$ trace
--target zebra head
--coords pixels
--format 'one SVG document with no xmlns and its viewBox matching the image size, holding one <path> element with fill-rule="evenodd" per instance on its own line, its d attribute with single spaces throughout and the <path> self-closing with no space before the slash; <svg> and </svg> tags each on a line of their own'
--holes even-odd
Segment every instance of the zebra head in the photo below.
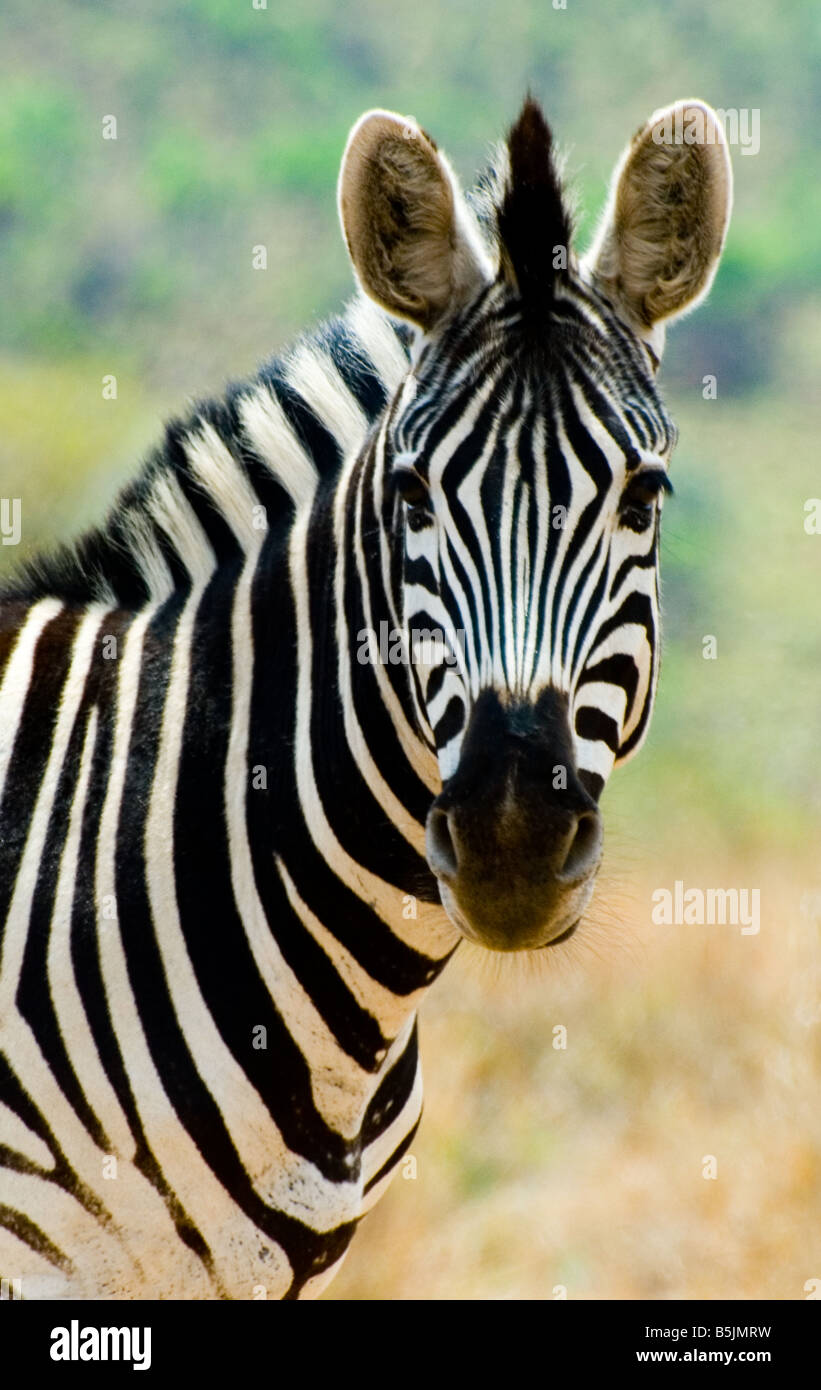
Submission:
<svg viewBox="0 0 821 1390">
<path fill-rule="evenodd" d="M 426 821 L 426 854 L 447 912 L 465 936 L 499 951 L 540 947 L 570 936 L 590 900 L 603 845 L 599 795 L 614 765 L 634 754 L 648 729 L 658 670 L 658 549 L 660 516 L 675 432 L 655 384 L 666 323 L 692 308 L 709 291 L 724 239 L 731 201 L 731 169 L 721 124 L 708 106 L 690 100 L 656 113 L 633 139 L 615 170 L 609 200 L 590 251 L 577 258 L 548 128 L 538 105 L 529 98 L 488 174 L 472 195 L 464 196 L 446 159 L 416 122 L 380 110 L 366 114 L 351 131 L 340 178 L 340 217 L 360 286 L 381 308 L 413 325 L 409 370 L 379 424 L 376 446 L 396 605 L 408 637 L 415 723 L 438 762 L 441 784 Z"/>
</svg>

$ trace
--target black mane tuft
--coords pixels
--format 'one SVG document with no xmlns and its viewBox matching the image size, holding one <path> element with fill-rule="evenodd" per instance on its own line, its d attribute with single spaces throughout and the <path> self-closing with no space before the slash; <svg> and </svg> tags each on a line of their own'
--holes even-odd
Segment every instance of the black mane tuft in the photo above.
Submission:
<svg viewBox="0 0 821 1390">
<path fill-rule="evenodd" d="M 502 269 L 514 281 L 526 309 L 542 315 L 550 311 L 556 281 L 563 271 L 554 267 L 554 247 L 563 246 L 568 257 L 572 230 L 571 214 L 565 204 L 562 187 L 554 160 L 552 134 L 538 103 L 528 95 L 517 120 L 508 134 L 509 175 L 497 212 L 497 225 L 502 248 Z"/>
</svg>

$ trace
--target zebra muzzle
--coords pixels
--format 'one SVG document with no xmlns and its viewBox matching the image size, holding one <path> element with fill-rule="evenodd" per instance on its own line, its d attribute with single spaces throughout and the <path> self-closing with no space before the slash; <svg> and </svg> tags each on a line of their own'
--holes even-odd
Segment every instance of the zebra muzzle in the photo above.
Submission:
<svg viewBox="0 0 821 1390">
<path fill-rule="evenodd" d="M 496 951 L 537 949 L 569 936 L 589 904 L 602 851 L 602 818 L 593 797 L 582 784 L 576 772 L 565 697 L 549 689 L 533 704 L 503 703 L 495 691 L 484 691 L 473 708 L 456 770 L 430 808 L 426 828 L 426 856 L 439 885 L 441 899 L 452 921 L 466 937 Z"/>
</svg>

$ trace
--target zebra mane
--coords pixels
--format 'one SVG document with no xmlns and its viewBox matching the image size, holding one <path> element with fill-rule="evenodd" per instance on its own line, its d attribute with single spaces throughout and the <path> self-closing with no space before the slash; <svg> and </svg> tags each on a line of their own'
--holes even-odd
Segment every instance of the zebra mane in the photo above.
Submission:
<svg viewBox="0 0 821 1390">
<path fill-rule="evenodd" d="M 498 145 L 492 167 L 479 182 L 477 209 L 486 234 L 497 244 L 501 275 L 519 295 L 525 315 L 544 324 L 553 305 L 555 289 L 566 272 L 554 266 L 555 248 L 565 247 L 565 267 L 569 262 L 569 250 L 573 232 L 573 218 L 561 180 L 561 170 L 554 151 L 552 133 L 539 104 L 529 95 L 505 142 Z"/>
<path fill-rule="evenodd" d="M 0 598 L 30 601 L 52 596 L 77 606 L 98 602 L 134 609 L 162 600 L 191 581 L 209 545 L 216 563 L 232 556 L 255 526 L 268 531 L 287 530 L 302 505 L 310 505 L 318 485 L 336 475 L 346 452 L 361 445 L 369 427 L 406 370 L 409 329 L 392 323 L 370 303 L 356 298 L 344 313 L 300 338 L 289 351 L 266 362 L 250 380 L 229 384 L 222 398 L 195 401 L 186 415 L 167 422 L 163 442 L 149 453 L 138 476 L 117 497 L 105 521 L 70 543 L 33 556 L 0 585 Z"/>
</svg>

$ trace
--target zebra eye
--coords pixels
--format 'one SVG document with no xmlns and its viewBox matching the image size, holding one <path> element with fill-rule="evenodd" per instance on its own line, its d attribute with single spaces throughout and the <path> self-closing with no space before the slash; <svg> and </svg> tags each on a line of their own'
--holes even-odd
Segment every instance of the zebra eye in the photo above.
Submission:
<svg viewBox="0 0 821 1390">
<path fill-rule="evenodd" d="M 432 522 L 429 493 L 423 481 L 413 468 L 404 466 L 395 469 L 393 475 L 394 486 L 405 504 L 406 508 L 407 524 L 412 531 L 419 531 Z"/>
<path fill-rule="evenodd" d="M 628 529 L 638 532 L 646 531 L 652 526 L 656 512 L 656 504 L 663 491 L 672 494 L 673 489 L 667 474 L 663 469 L 643 469 L 632 477 L 622 495 L 619 507 L 620 522 Z"/>
</svg>

